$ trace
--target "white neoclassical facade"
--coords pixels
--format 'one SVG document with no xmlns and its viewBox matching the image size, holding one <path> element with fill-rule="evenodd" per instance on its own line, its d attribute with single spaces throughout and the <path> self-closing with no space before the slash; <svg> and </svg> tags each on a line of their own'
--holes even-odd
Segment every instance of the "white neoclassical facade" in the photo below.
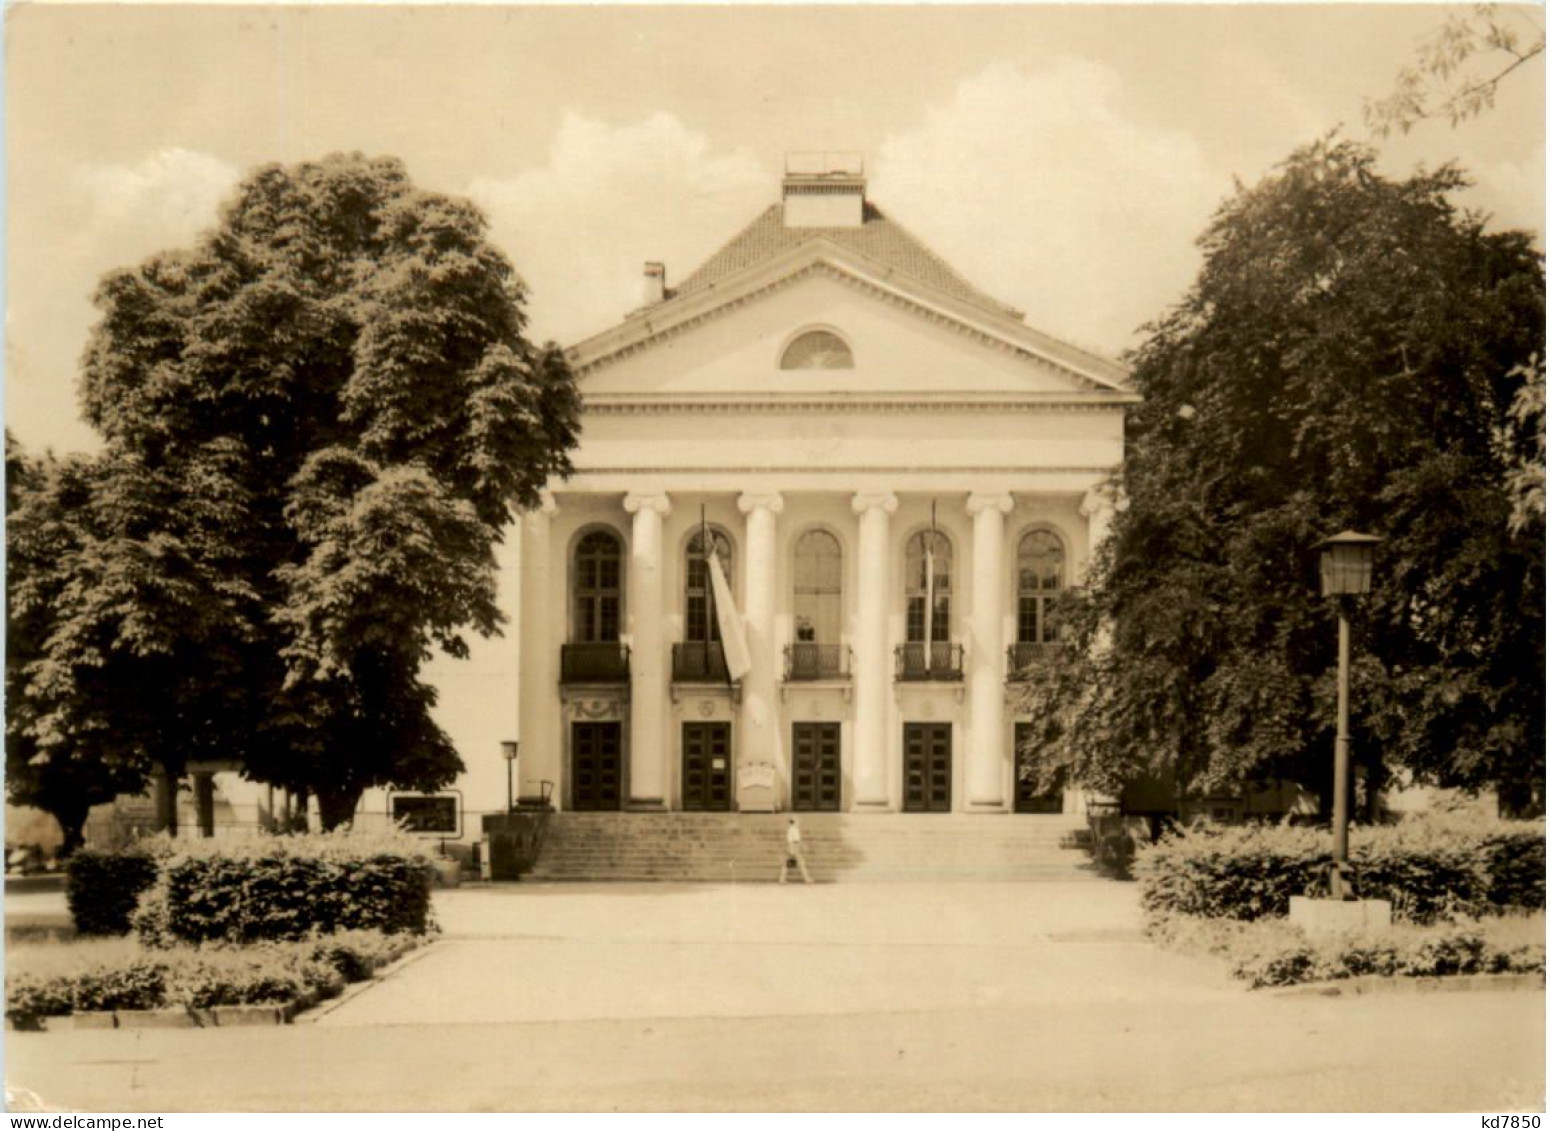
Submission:
<svg viewBox="0 0 1550 1131">
<path fill-rule="evenodd" d="M 1100 486 L 1122 459 L 1124 408 L 1136 400 L 1122 366 L 1028 327 L 1019 313 L 981 293 L 867 199 L 858 161 L 825 157 L 792 160 L 778 202 L 671 289 L 661 264 L 646 265 L 644 306 L 570 351 L 585 406 L 574 475 L 551 486 L 502 551 L 502 583 L 512 607 L 507 636 L 478 649 L 472 663 L 440 665 L 441 716 L 469 767 L 458 793 L 468 814 L 504 809 L 508 784 L 500 743 L 518 739 L 517 793 L 548 792 L 560 810 L 1050 811 L 1061 799 L 1036 796 L 1017 774 L 1018 724 L 1011 687 L 1021 663 L 1056 639 L 1052 599 L 1080 578 L 1111 514 Z M 717 609 L 705 563 L 708 542 L 724 566 L 735 610 Z M 746 636 L 749 669 L 731 679 L 723 635 L 729 624 Z"/>
</svg>

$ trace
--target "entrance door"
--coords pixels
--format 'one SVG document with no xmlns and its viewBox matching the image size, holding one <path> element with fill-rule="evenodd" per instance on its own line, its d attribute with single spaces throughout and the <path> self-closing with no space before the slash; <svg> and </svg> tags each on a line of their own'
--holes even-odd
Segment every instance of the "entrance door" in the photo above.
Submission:
<svg viewBox="0 0 1550 1131">
<path fill-rule="evenodd" d="M 622 725 L 618 722 L 573 722 L 571 731 L 572 809 L 580 811 L 619 810 L 621 797 L 621 743 Z"/>
<path fill-rule="evenodd" d="M 1058 786 L 1045 794 L 1037 790 L 1036 753 L 1030 746 L 1034 731 L 1032 723 L 1016 723 L 1014 731 L 1016 778 L 1014 808 L 1015 812 L 1040 814 L 1061 813 L 1063 809 L 1063 792 Z"/>
<path fill-rule="evenodd" d="M 727 811 L 731 809 L 732 779 L 730 724 L 725 722 L 684 723 L 682 730 L 683 784 L 683 810 L 688 811 Z"/>
<path fill-rule="evenodd" d="M 950 723 L 905 723 L 904 728 L 904 776 L 903 809 L 907 812 L 950 812 L 952 777 L 952 728 Z"/>
<path fill-rule="evenodd" d="M 836 811 L 840 810 L 841 773 L 840 724 L 829 722 L 793 723 L 792 794 L 792 809 L 800 811 Z"/>
</svg>

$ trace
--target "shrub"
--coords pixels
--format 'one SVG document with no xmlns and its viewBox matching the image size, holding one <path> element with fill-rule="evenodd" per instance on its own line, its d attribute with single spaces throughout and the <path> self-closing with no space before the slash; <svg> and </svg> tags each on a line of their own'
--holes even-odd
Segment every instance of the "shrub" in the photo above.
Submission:
<svg viewBox="0 0 1550 1131">
<path fill-rule="evenodd" d="M 419 842 L 397 834 L 341 834 L 225 842 L 197 842 L 165 861 L 158 884 L 147 895 L 135 917 L 135 930 L 146 945 L 211 941 L 250 942 L 273 939 L 302 939 L 313 933 L 360 929 L 420 933 L 430 928 L 430 861 Z"/>
<path fill-rule="evenodd" d="M 5 1015 L 17 1028 L 32 1028 L 40 1017 L 61 1016 L 72 1013 L 74 1006 L 73 979 L 56 975 L 19 974 L 7 978 Z"/>
<path fill-rule="evenodd" d="M 126 934 L 139 896 L 156 881 L 159 855 L 166 848 L 166 841 L 138 841 L 126 847 L 111 850 L 79 849 L 70 857 L 67 867 L 67 901 L 77 932 L 83 935 Z"/>
<path fill-rule="evenodd" d="M 1490 877 L 1487 899 L 1495 906 L 1535 909 L 1545 908 L 1546 842 L 1543 828 L 1535 824 L 1514 824 L 1486 835 L 1484 843 Z"/>
<path fill-rule="evenodd" d="M 1162 945 L 1187 952 L 1212 954 L 1227 960 L 1232 975 L 1258 988 L 1370 976 L 1434 977 L 1486 973 L 1544 973 L 1543 913 L 1531 917 L 1488 918 L 1468 925 L 1399 926 L 1377 935 L 1308 937 L 1284 920 L 1269 919 L 1253 922 L 1165 914 L 1151 921 L 1147 932 Z"/>
<path fill-rule="evenodd" d="M 7 981 L 6 1014 L 18 1026 L 33 1027 L 39 1017 L 65 1015 L 77 1010 L 151 1009 L 167 1006 L 193 1008 L 295 1001 L 309 993 L 320 999 L 335 996 L 346 985 L 345 965 L 358 981 L 418 944 L 421 937 L 403 933 L 391 937 L 375 931 L 355 931 L 294 942 L 268 942 L 250 945 L 215 943 L 196 946 L 181 945 L 148 953 L 116 939 L 111 945 L 88 941 L 47 947 L 18 947 L 9 954 L 13 968 Z"/>
<path fill-rule="evenodd" d="M 1544 904 L 1544 832 L 1541 824 L 1505 823 L 1479 826 L 1444 817 L 1420 819 L 1394 826 L 1356 829 L 1350 839 L 1353 882 L 1359 896 L 1391 900 L 1397 920 L 1417 923 L 1471 917 L 1508 908 L 1541 908 Z M 1241 920 L 1286 916 L 1291 896 L 1322 892 L 1329 852 L 1328 831 L 1273 825 L 1187 831 L 1143 848 L 1136 863 L 1143 907 L 1150 919 L 1170 913 Z"/>
<path fill-rule="evenodd" d="M 74 1010 L 79 1011 L 142 1010 L 160 1008 L 166 999 L 167 970 L 163 962 L 140 959 L 122 967 L 92 969 L 76 977 L 74 981 Z"/>
</svg>

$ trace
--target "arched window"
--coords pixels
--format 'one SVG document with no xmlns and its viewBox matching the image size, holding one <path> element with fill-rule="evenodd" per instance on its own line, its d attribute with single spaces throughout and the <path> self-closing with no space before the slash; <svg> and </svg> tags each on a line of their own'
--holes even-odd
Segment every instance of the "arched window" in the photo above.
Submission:
<svg viewBox="0 0 1550 1131">
<path fill-rule="evenodd" d="M 702 533 L 697 530 L 690 540 L 686 553 L 685 588 L 685 642 L 717 642 L 721 639 L 707 563 L 706 547 Z M 720 531 L 713 529 L 709 532 L 710 543 L 716 552 L 729 584 L 732 576 L 732 557 L 730 540 Z"/>
<path fill-rule="evenodd" d="M 1024 535 L 1019 544 L 1017 559 L 1018 611 L 1018 642 L 1030 644 L 1056 643 L 1059 639 L 1059 627 L 1054 614 L 1056 601 L 1065 587 L 1066 557 L 1062 540 L 1049 530 L 1034 530 Z"/>
<path fill-rule="evenodd" d="M 618 641 L 620 614 L 622 545 L 614 534 L 599 529 L 584 535 L 575 548 L 573 643 L 611 643 Z"/>
<path fill-rule="evenodd" d="M 827 531 L 816 529 L 802 535 L 796 546 L 793 599 L 795 640 L 799 644 L 839 644 L 843 617 L 842 594 L 842 553 L 839 540 Z"/>
<path fill-rule="evenodd" d="M 854 360 L 850 347 L 837 335 L 827 330 L 812 330 L 799 335 L 786 348 L 780 360 L 780 368 L 784 370 L 813 369 L 845 369 L 854 368 Z"/>
<path fill-rule="evenodd" d="M 928 601 L 931 605 L 931 639 L 934 644 L 947 644 L 950 639 L 952 566 L 952 546 L 946 536 L 940 532 L 922 531 L 909 540 L 906 557 L 907 640 L 913 644 L 926 641 L 926 620 Z M 928 586 L 928 562 L 931 566 Z"/>
</svg>

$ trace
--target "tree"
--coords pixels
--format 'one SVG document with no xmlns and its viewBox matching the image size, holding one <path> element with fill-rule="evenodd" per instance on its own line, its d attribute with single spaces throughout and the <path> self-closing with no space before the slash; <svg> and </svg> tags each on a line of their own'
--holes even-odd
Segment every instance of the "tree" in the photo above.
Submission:
<svg viewBox="0 0 1550 1131">
<path fill-rule="evenodd" d="M 1543 55 L 1545 44 L 1544 28 L 1526 6 L 1515 5 L 1504 10 L 1495 4 L 1477 4 L 1469 16 L 1454 14 L 1418 48 L 1415 63 L 1400 70 L 1392 93 L 1380 100 L 1366 100 L 1363 113 L 1371 130 L 1381 138 L 1397 131 L 1404 135 L 1423 120 L 1445 119 L 1453 126 L 1493 108 L 1499 86 L 1508 76 Z"/>
<path fill-rule="evenodd" d="M 52 815 L 62 828 L 66 853 L 80 845 L 89 808 L 112 800 L 119 792 L 137 792 L 145 785 L 146 765 L 132 745 L 118 742 L 119 735 L 107 727 L 104 712 L 86 684 L 101 658 L 70 631 L 72 606 L 93 590 L 84 568 L 93 533 L 94 462 L 82 457 L 32 459 L 6 432 L 7 593 L 6 738 L 6 782 L 8 795 L 15 804 L 34 806 Z"/>
<path fill-rule="evenodd" d="M 1513 370 L 1543 356 L 1543 260 L 1523 233 L 1490 233 L 1447 199 L 1466 182 L 1452 167 L 1394 182 L 1377 175 L 1371 149 L 1331 137 L 1297 152 L 1270 179 L 1227 200 L 1200 241 L 1205 265 L 1184 300 L 1156 324 L 1132 359 L 1141 403 L 1128 422 L 1122 508 L 1096 560 L 1088 589 L 1066 610 L 1074 647 L 1068 660 L 1036 671 L 1023 705 L 1042 720 L 1047 776 L 1064 768 L 1078 779 L 1109 790 L 1146 775 L 1170 777 L 1185 791 L 1228 789 L 1276 778 L 1300 782 L 1330 797 L 1335 609 L 1318 595 L 1314 545 L 1347 527 L 1381 535 L 1374 592 L 1355 606 L 1355 737 L 1370 776 L 1401 765 L 1425 780 L 1468 787 L 1497 786 L 1517 804 L 1535 804 L 1544 770 L 1543 520 L 1513 526 L 1512 472 L 1536 449 L 1538 424 L 1511 411 L 1523 381 Z"/>
<path fill-rule="evenodd" d="M 100 571 L 120 581 L 114 602 L 99 601 L 85 617 L 113 662 L 114 692 L 141 692 L 140 754 L 175 767 L 193 756 L 239 757 L 250 778 L 317 795 L 326 827 L 348 819 L 369 786 L 440 789 L 463 768 L 457 754 L 430 714 L 436 698 L 419 671 L 435 650 L 466 656 L 465 632 L 497 633 L 493 550 L 514 507 L 532 506 L 546 480 L 568 474 L 580 406 L 571 373 L 557 347 L 536 348 L 524 338 L 523 287 L 508 261 L 486 241 L 484 219 L 470 203 L 414 189 L 398 161 L 352 156 L 256 171 L 244 180 L 216 228 L 188 251 L 161 255 L 105 278 L 81 384 L 85 415 L 107 440 L 98 496 Z M 169 700 L 144 703 L 150 688 Z"/>
</svg>

